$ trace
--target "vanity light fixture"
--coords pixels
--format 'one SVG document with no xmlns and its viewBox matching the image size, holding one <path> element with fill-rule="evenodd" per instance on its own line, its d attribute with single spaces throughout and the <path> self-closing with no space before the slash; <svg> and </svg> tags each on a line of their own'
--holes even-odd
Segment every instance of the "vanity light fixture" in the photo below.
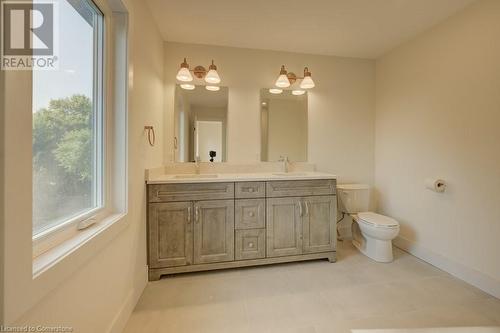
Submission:
<svg viewBox="0 0 500 333">
<path fill-rule="evenodd" d="M 213 87 L 215 84 L 219 84 L 221 81 L 220 77 L 217 71 L 217 66 L 215 65 L 213 59 L 207 71 L 205 67 L 199 65 L 195 67 L 191 70 L 187 61 L 185 57 L 183 63 L 181 63 L 180 68 L 176 76 L 176 79 L 182 82 L 193 82 L 193 74 L 197 79 L 202 79 Z M 184 85 L 185 87 L 180 86 L 184 89 L 192 90 L 195 88 L 193 84 Z M 207 90 L 213 91 L 217 91 L 220 89 L 219 87 L 210 89 L 207 85 Z"/>
<path fill-rule="evenodd" d="M 276 88 L 273 88 L 269 89 L 269 92 L 272 94 L 280 94 L 284 91 L 281 89 Z"/>
<path fill-rule="evenodd" d="M 178 72 L 176 76 L 176 79 L 182 82 L 191 82 L 193 79 L 189 69 L 189 65 L 187 63 L 186 58 L 184 58 L 184 62 L 180 65 L 181 67 Z"/>
<path fill-rule="evenodd" d="M 307 67 L 304 68 L 304 77 L 298 77 L 294 72 L 288 72 L 283 64 L 280 71 L 279 76 L 274 85 L 279 88 L 285 88 L 289 87 L 294 84 L 298 80 L 302 80 L 300 84 L 300 89 L 309 89 L 315 87 L 315 84 L 311 77 L 311 73 Z"/>
<path fill-rule="evenodd" d="M 305 67 L 304 70 L 304 77 L 301 83 L 300 84 L 300 88 L 305 89 L 315 88 L 315 84 L 313 80 L 312 81 L 311 73 L 308 69 L 308 67 Z"/>
<path fill-rule="evenodd" d="M 207 83 L 216 84 L 220 83 L 221 80 L 217 72 L 217 68 L 215 65 L 213 59 L 212 62 L 210 66 L 209 65 L 209 70 L 205 77 L 205 80 Z"/>
<path fill-rule="evenodd" d="M 305 90 L 292 90 L 292 94 L 298 96 L 303 95 L 305 92 Z"/>
<path fill-rule="evenodd" d="M 205 85 L 206 90 L 213 91 L 219 91 L 220 89 L 220 87 L 218 86 L 207 85 L 206 87 Z"/>
<path fill-rule="evenodd" d="M 191 84 L 182 84 L 179 86 L 183 89 L 188 90 L 193 90 L 195 89 L 195 85 Z"/>
</svg>

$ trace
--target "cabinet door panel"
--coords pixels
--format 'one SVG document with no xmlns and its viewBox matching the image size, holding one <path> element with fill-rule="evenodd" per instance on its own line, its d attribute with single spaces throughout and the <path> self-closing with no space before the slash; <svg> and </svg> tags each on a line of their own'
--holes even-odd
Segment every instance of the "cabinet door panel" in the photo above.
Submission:
<svg viewBox="0 0 500 333">
<path fill-rule="evenodd" d="M 191 201 L 198 200 L 230 199 L 234 197 L 234 183 L 194 183 L 153 184 L 148 185 L 148 198 L 149 202 Z"/>
<path fill-rule="evenodd" d="M 316 197 L 306 197 L 302 199 L 305 205 L 305 213 L 303 219 L 303 245 L 304 253 L 326 252 L 335 250 L 336 240 L 336 196 L 320 196 Z"/>
<path fill-rule="evenodd" d="M 291 255 L 297 255 L 302 253 L 302 239 L 301 213 L 300 200 L 297 198 L 273 198 L 267 200 L 267 217 L 266 224 L 267 228 L 266 232 L 267 236 L 267 257 L 275 257 Z"/>
<path fill-rule="evenodd" d="M 192 262 L 193 252 L 193 245 L 192 241 L 193 237 L 192 230 L 192 202 L 177 202 L 175 203 L 161 203 L 149 205 L 149 263 L 150 267 L 155 268 L 187 265 Z"/>
<path fill-rule="evenodd" d="M 327 195 L 334 195 L 336 190 L 336 180 L 332 179 L 321 179 L 317 180 L 295 180 L 273 181 L 266 182 L 266 197 L 297 197 L 304 196 Z"/>
<path fill-rule="evenodd" d="M 195 202 L 194 207 L 195 220 L 194 233 L 194 260 L 195 264 L 228 261 L 234 260 L 234 200 L 214 200 L 212 201 L 203 201 Z"/>
</svg>

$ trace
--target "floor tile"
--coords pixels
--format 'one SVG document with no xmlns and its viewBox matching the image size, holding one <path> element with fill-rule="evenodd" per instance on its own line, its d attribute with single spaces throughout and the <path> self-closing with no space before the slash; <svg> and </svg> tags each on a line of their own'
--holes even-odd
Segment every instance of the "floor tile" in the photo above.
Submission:
<svg viewBox="0 0 500 333">
<path fill-rule="evenodd" d="M 358 252 L 350 242 L 339 242 L 337 263 L 333 263 L 323 260 L 179 275 L 168 277 L 148 284 L 128 322 L 125 333 L 225 333 L 285 332 L 308 333 L 349 333 L 352 328 L 366 329 L 415 328 L 458 326 L 500 326 L 500 301 L 438 269 L 398 249 L 394 251 L 395 261 L 388 264 L 377 263 Z"/>
</svg>

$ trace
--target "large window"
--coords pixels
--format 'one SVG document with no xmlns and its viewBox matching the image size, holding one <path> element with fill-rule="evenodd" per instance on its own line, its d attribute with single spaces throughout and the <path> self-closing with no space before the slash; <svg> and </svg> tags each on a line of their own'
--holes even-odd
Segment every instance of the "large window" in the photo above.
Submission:
<svg viewBox="0 0 500 333">
<path fill-rule="evenodd" d="M 60 0 L 57 19 L 59 23 L 59 70 L 33 72 L 33 236 L 49 232 L 62 226 L 90 218 L 100 212 L 105 206 L 104 166 L 103 63 L 103 15 L 90 0 Z"/>
</svg>

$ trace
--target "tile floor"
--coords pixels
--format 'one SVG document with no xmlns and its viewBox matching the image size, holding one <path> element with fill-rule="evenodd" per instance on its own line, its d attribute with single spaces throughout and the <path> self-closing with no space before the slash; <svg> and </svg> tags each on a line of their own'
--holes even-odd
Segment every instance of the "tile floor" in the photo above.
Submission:
<svg viewBox="0 0 500 333">
<path fill-rule="evenodd" d="M 378 264 L 358 253 L 349 242 L 339 242 L 339 262 L 316 261 L 178 275 L 149 283 L 127 324 L 125 333 L 170 333 L 199 332 L 203 333 L 222 332 L 293 332 L 316 333 L 324 332 L 347 333 L 353 328 L 414 328 L 460 326 L 500 326 L 500 301 L 469 285 L 400 250 L 395 249 L 395 261 L 390 264 Z"/>
</svg>

